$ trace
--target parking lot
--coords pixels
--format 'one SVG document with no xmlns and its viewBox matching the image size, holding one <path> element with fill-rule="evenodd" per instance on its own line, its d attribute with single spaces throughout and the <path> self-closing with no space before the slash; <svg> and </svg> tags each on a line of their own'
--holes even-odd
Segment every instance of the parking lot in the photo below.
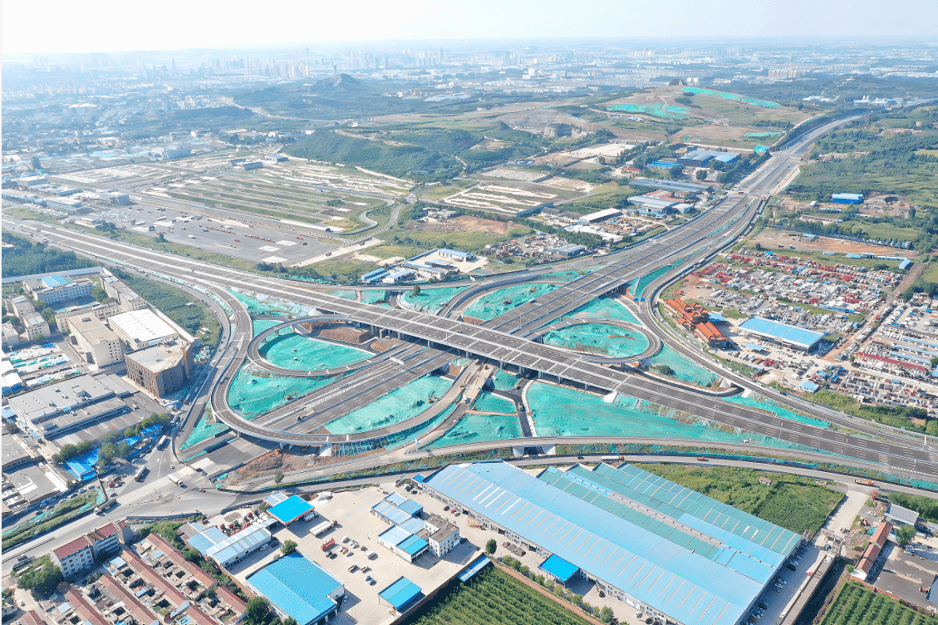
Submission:
<svg viewBox="0 0 938 625">
<path fill-rule="evenodd" d="M 242 583 L 252 574 L 273 560 L 281 544 L 290 539 L 298 544 L 297 551 L 320 566 L 345 585 L 348 598 L 340 607 L 338 617 L 332 622 L 345 624 L 360 623 L 376 624 L 388 622 L 394 618 L 390 606 L 379 602 L 377 594 L 402 576 L 413 582 L 427 595 L 447 582 L 480 554 L 476 546 L 465 541 L 440 559 L 428 551 L 410 564 L 378 543 L 376 537 L 391 526 L 371 514 L 371 508 L 394 490 L 427 506 L 431 498 L 423 496 L 411 496 L 389 484 L 384 492 L 376 487 L 338 493 L 330 500 L 312 500 L 319 516 L 309 521 L 297 520 L 287 528 L 274 528 L 273 535 L 279 543 L 273 547 L 256 553 L 234 566 L 230 572 Z M 326 520 L 338 522 L 336 526 L 317 537 L 310 534 L 310 530 Z M 336 545 L 324 553 L 322 545 L 333 539 Z M 368 582 L 366 576 L 374 578 L 374 585 Z M 371 553 L 378 554 L 373 559 L 368 557 Z M 336 553 L 334 558 L 328 557 L 329 553 Z"/>
<path fill-rule="evenodd" d="M 264 220 L 258 217 L 244 218 L 240 215 L 227 218 L 220 214 L 209 213 L 204 215 L 196 210 L 188 211 L 167 208 L 164 202 L 146 202 L 98 211 L 90 215 L 112 223 L 130 232 L 155 238 L 162 234 L 167 241 L 254 262 L 281 263 L 285 265 L 292 265 L 334 249 L 335 245 L 318 240 L 306 227 L 286 225 L 264 225 Z"/>
</svg>

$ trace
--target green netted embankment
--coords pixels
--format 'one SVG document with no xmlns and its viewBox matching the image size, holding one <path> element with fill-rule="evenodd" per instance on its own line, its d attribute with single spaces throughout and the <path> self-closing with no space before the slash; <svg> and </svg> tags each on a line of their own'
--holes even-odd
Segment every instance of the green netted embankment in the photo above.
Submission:
<svg viewBox="0 0 938 625">
<path fill-rule="evenodd" d="M 594 323 L 590 323 L 563 328 L 549 332 L 543 336 L 543 343 L 568 349 L 588 352 L 616 358 L 624 358 L 637 355 L 648 349 L 649 343 L 645 336 L 640 333 L 616 326 Z"/>
<path fill-rule="evenodd" d="M 483 412 L 513 414 L 516 412 L 515 406 L 513 401 L 496 396 L 488 392 L 483 391 L 478 397 L 473 405 L 473 410 Z"/>
<path fill-rule="evenodd" d="M 467 309 L 463 311 L 463 315 L 487 321 L 507 312 L 529 301 L 559 288 L 557 285 L 540 283 L 538 284 L 526 284 L 509 286 L 484 295 L 473 302 Z"/>
<path fill-rule="evenodd" d="M 431 406 L 429 399 L 433 396 L 439 399 L 452 385 L 453 381 L 434 375 L 427 375 L 391 392 L 368 405 L 357 409 L 344 416 L 329 422 L 325 429 L 334 434 L 351 434 L 391 426 L 416 416 Z"/>
</svg>

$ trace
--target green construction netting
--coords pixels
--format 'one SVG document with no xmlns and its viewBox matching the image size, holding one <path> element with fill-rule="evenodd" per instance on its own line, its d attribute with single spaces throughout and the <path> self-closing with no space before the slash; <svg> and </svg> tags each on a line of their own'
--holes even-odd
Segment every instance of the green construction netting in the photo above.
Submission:
<svg viewBox="0 0 938 625">
<path fill-rule="evenodd" d="M 463 311 L 463 315 L 487 321 L 507 312 L 529 301 L 559 288 L 557 285 L 540 283 L 538 284 L 525 284 L 509 286 L 484 295 L 473 302 L 467 309 Z"/>
<path fill-rule="evenodd" d="M 335 343 L 319 340 L 288 331 L 280 336 L 272 336 L 259 348 L 260 356 L 276 366 L 297 371 L 311 371 L 343 366 L 366 360 L 376 355 L 367 351 Z"/>
<path fill-rule="evenodd" d="M 425 447 L 434 448 L 477 442 L 517 438 L 521 437 L 522 433 L 518 418 L 500 415 L 478 414 L 466 414 L 448 431 L 441 437 Z"/>
<path fill-rule="evenodd" d="M 361 302 L 369 304 L 375 304 L 381 302 L 387 301 L 390 295 L 384 290 L 363 290 L 361 296 Z"/>
<path fill-rule="evenodd" d="M 488 392 L 482 391 L 473 404 L 473 410 L 483 412 L 513 414 L 516 412 L 515 406 L 513 401 L 504 398 L 498 397 Z"/>
<path fill-rule="evenodd" d="M 615 326 L 598 323 L 590 323 L 553 330 L 544 335 L 542 340 L 544 344 L 604 355 L 615 358 L 623 358 L 637 355 L 648 349 L 649 343 L 645 336 L 638 332 Z"/>
<path fill-rule="evenodd" d="M 715 383 L 721 376 L 711 372 L 665 346 L 658 353 L 648 359 L 649 366 L 662 365 L 670 367 L 673 373 L 669 376 L 701 386 L 708 387 Z"/>
<path fill-rule="evenodd" d="M 180 451 L 188 448 L 229 430 L 229 427 L 220 421 L 208 421 L 205 414 L 203 414 L 185 442 L 179 447 Z"/>
<path fill-rule="evenodd" d="M 347 434 L 361 432 L 391 426 L 416 416 L 431 406 L 430 399 L 434 397 L 439 398 L 452 386 L 453 381 L 434 375 L 427 375 L 391 392 L 368 405 L 357 409 L 344 416 L 329 422 L 325 429 L 334 434 Z"/>
<path fill-rule="evenodd" d="M 310 307 L 275 298 L 269 297 L 265 295 L 251 296 L 232 289 L 227 290 L 242 303 L 251 315 L 272 314 L 282 314 L 298 316 L 305 316 L 309 314 Z"/>
<path fill-rule="evenodd" d="M 451 288 L 422 289 L 418 295 L 413 295 L 412 290 L 405 292 L 402 297 L 402 300 L 415 308 L 424 312 L 434 312 L 438 311 L 450 300 L 468 287 L 449 287 Z"/>
<path fill-rule="evenodd" d="M 691 415 L 679 413 L 673 409 L 621 395 L 612 403 L 606 403 L 601 396 L 541 382 L 535 382 L 528 388 L 527 397 L 537 436 L 625 436 L 637 438 L 662 438 L 717 442 L 742 443 L 745 439 L 753 443 L 781 449 L 816 451 L 807 447 L 752 433 L 738 432 L 733 428 Z"/>
<path fill-rule="evenodd" d="M 491 378 L 495 390 L 504 391 L 512 390 L 517 384 L 520 378 L 516 375 L 508 372 L 501 369 L 497 369 Z"/>
<path fill-rule="evenodd" d="M 751 397 L 744 397 L 737 395 L 723 399 L 726 401 L 751 407 L 767 411 L 776 415 L 782 418 L 824 428 L 829 428 L 830 424 L 828 422 L 796 413 L 776 404 L 770 400 Z"/>
<path fill-rule="evenodd" d="M 602 318 L 613 319 L 632 323 L 640 325 L 638 319 L 621 303 L 616 300 L 607 298 L 598 298 L 583 306 L 575 310 L 560 317 L 560 319 L 581 318 Z"/>
</svg>

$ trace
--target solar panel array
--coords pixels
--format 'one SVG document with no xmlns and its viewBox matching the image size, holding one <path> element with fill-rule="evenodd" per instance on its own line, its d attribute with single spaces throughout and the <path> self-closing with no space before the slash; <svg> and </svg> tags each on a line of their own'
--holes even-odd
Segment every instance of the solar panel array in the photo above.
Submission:
<svg viewBox="0 0 938 625">
<path fill-rule="evenodd" d="M 777 568 L 798 541 L 795 534 L 628 465 L 619 470 L 601 464 L 595 472 L 578 467 L 565 476 L 555 469 L 547 470 L 538 479 L 504 462 L 490 462 L 447 466 L 427 480 L 427 484 L 441 494 L 565 560 L 612 587 L 684 624 L 732 625 L 740 621 Z"/>
</svg>

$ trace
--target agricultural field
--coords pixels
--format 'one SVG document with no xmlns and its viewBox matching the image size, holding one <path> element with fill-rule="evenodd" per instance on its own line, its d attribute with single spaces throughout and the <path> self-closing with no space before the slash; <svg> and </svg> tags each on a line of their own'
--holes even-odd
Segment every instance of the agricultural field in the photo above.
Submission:
<svg viewBox="0 0 938 625">
<path fill-rule="evenodd" d="M 451 584 L 414 616 L 405 621 L 405 625 L 476 625 L 483 623 L 490 625 L 587 625 L 589 621 L 580 617 L 505 573 L 490 565 L 467 582 Z"/>
<path fill-rule="evenodd" d="M 938 625 L 938 618 L 924 614 L 901 604 L 885 595 L 873 592 L 854 582 L 848 582 L 840 590 L 836 599 L 822 620 L 820 625 Z"/>
<path fill-rule="evenodd" d="M 816 480 L 783 473 L 768 473 L 756 470 L 731 467 L 708 467 L 704 468 L 665 464 L 640 465 L 643 469 L 797 533 L 807 530 L 813 534 L 822 526 L 843 497 L 842 493 L 818 484 Z M 769 486 L 759 482 L 759 477 L 769 477 L 773 483 Z"/>
</svg>

